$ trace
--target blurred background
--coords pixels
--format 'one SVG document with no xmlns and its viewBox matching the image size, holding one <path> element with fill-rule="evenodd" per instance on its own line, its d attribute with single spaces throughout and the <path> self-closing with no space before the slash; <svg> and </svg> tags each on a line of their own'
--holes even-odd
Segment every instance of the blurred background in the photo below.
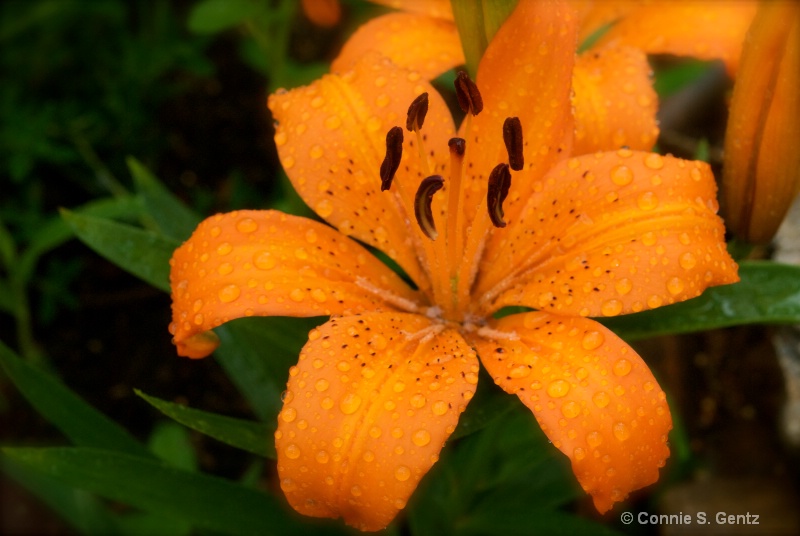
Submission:
<svg viewBox="0 0 800 536">
<path fill-rule="evenodd" d="M 340 16 L 330 27 L 309 20 L 298 2 L 264 2 L 243 20 L 203 14 L 219 3 L 185 0 L 5 0 L 0 11 L 0 339 L 24 359 L 56 375 L 87 402 L 143 440 L 185 445 L 202 471 L 236 480 L 252 467 L 252 456 L 166 420 L 134 394 L 134 388 L 164 399 L 235 417 L 254 419 L 253 411 L 215 361 L 177 359 L 167 328 L 170 318 L 169 297 L 95 254 L 73 236 L 57 211 L 92 207 L 126 220 L 126 202 L 134 203 L 134 185 L 125 159 L 134 157 L 152 171 L 167 188 L 201 215 L 238 208 L 277 207 L 293 213 L 310 214 L 290 188 L 277 160 L 266 96 L 277 88 L 303 85 L 325 72 L 348 35 L 364 21 L 388 10 L 357 0 L 342 1 Z M 661 337 L 635 343 L 670 396 L 676 427 L 671 438 L 673 453 L 654 498 L 633 496 L 634 511 L 760 513 L 761 527 L 730 527 L 746 534 L 800 534 L 797 508 L 800 446 L 781 413 L 797 387 L 779 364 L 772 340 L 792 336 L 790 331 L 755 326 L 718 330 L 697 335 Z M 653 57 L 662 108 L 662 151 L 719 165 L 726 115 L 725 98 L 732 85 L 718 64 Z M 0 534 L 74 534 L 77 530 L 15 479 L 0 472 Z M 0 444 L 43 446 L 66 444 L 64 437 L 33 408 L 0 372 Z M 584 500 L 573 508 L 607 526 L 627 534 L 682 534 L 687 526 L 625 527 L 611 514 L 599 517 Z"/>
</svg>

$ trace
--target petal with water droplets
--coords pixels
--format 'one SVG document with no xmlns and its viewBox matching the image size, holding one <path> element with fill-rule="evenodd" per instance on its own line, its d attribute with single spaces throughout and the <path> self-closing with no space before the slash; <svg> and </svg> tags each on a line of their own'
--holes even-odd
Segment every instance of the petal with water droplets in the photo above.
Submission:
<svg viewBox="0 0 800 536">
<path fill-rule="evenodd" d="M 672 157 L 623 149 L 618 151 L 587 155 L 562 162 L 534 186 L 534 193 L 521 213 L 518 224 L 504 234 L 498 233 L 487 248 L 476 290 L 485 309 L 495 310 L 507 305 L 523 305 L 555 313 L 588 316 L 612 316 L 640 311 L 696 297 L 710 286 L 738 282 L 737 267 L 726 251 L 723 221 L 717 216 L 716 185 L 710 169 L 705 163 L 685 161 Z"/>
<path fill-rule="evenodd" d="M 398 66 L 415 70 L 426 80 L 433 79 L 446 71 L 464 63 L 464 56 L 456 27 L 452 22 L 421 15 L 406 13 L 392 13 L 371 20 L 359 28 L 348 40 L 331 66 L 332 71 L 344 72 L 367 52 L 376 51 L 389 58 Z"/>
<path fill-rule="evenodd" d="M 421 179 L 430 174 L 430 169 L 444 170 L 449 159 L 448 141 L 454 132 L 452 118 L 442 98 L 419 74 L 398 68 L 389 60 L 372 52 L 345 73 L 326 75 L 308 86 L 270 95 L 268 104 L 277 122 L 275 139 L 279 155 L 288 176 L 298 193 L 317 214 L 343 232 L 379 249 L 394 259 L 422 289 L 428 281 L 419 264 L 412 237 L 422 235 L 402 207 L 413 207 L 413 198 Z M 385 155 L 386 134 L 393 126 L 405 125 L 408 106 L 422 92 L 429 92 L 430 106 L 424 129 L 427 140 L 425 162 L 421 161 L 416 138 L 406 135 L 401 162 L 390 193 L 381 192 L 380 168 Z"/>
<path fill-rule="evenodd" d="M 301 353 L 297 367 L 292 367 L 276 436 L 280 483 L 291 505 L 301 513 L 316 517 L 343 517 L 345 522 L 362 530 L 378 530 L 385 527 L 405 505 L 420 480 L 438 459 L 439 453 L 473 394 L 477 381 L 478 362 L 474 352 L 457 332 L 418 315 L 391 313 L 373 313 L 364 315 L 335 318 L 313 331 Z"/>
<path fill-rule="evenodd" d="M 572 154 L 580 155 L 605 150 L 614 150 L 624 146 L 634 149 L 651 150 L 659 133 L 656 118 L 658 98 L 652 86 L 649 66 L 646 56 L 642 51 L 629 47 L 595 48 L 578 56 L 573 76 L 575 119 L 575 141 Z"/>
<path fill-rule="evenodd" d="M 239 211 L 210 217 L 201 223 L 190 238 L 176 250 L 171 261 L 171 273 L 173 322 L 170 327 L 180 356 L 203 357 L 215 349 L 214 338 L 203 333 L 230 320 L 246 316 L 319 316 L 377 310 L 407 309 L 414 306 L 418 296 L 399 277 L 360 245 L 327 226 L 310 220 L 273 211 Z"/>
<path fill-rule="evenodd" d="M 755 13 L 758 2 L 686 1 L 676 2 L 669 0 L 660 0 L 632 8 L 603 35 L 598 44 L 626 45 L 639 48 L 649 54 L 669 54 L 694 57 L 705 60 L 720 59 L 724 61 L 730 74 L 736 74 L 741 49 L 747 29 Z"/>
<path fill-rule="evenodd" d="M 543 430 L 556 447 L 570 458 L 575 475 L 586 492 L 592 495 L 596 508 L 602 513 L 610 509 L 614 502 L 621 501 L 632 491 L 654 483 L 669 454 L 666 437 L 673 424 L 664 394 L 647 366 L 638 354 L 612 332 L 593 320 L 534 312 L 509 316 L 492 323 L 488 332 L 469 337 L 485 367 L 496 383 L 508 393 L 516 394 L 525 405 L 532 410 Z"/>
</svg>

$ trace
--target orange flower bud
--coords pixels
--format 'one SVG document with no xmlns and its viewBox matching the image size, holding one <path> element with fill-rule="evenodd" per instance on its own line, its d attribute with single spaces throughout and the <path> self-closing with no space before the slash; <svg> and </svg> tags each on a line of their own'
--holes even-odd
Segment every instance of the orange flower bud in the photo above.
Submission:
<svg viewBox="0 0 800 536">
<path fill-rule="evenodd" d="M 800 78 L 800 4 L 793 1 L 763 2 L 749 30 L 742 54 L 739 74 L 734 88 L 726 137 L 723 182 L 728 227 L 743 240 L 756 244 L 769 242 L 779 227 L 800 187 Z"/>
<path fill-rule="evenodd" d="M 307 18 L 313 23 L 318 26 L 327 28 L 332 27 L 339 23 L 341 16 L 341 6 L 339 0 L 302 0 L 302 9 Z"/>
</svg>

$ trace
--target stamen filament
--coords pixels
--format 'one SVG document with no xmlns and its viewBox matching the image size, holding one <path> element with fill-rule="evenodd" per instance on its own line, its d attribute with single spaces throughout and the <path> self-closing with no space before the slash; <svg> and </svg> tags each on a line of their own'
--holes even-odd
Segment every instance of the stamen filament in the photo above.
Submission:
<svg viewBox="0 0 800 536">
<path fill-rule="evenodd" d="M 452 138 L 448 144 L 450 148 L 450 181 L 448 185 L 447 223 L 446 236 L 447 251 L 446 255 L 447 263 L 447 274 L 450 280 L 450 301 L 453 307 L 457 309 L 457 288 L 459 256 L 463 236 L 461 224 L 461 177 L 466 143 L 463 138 Z"/>
</svg>

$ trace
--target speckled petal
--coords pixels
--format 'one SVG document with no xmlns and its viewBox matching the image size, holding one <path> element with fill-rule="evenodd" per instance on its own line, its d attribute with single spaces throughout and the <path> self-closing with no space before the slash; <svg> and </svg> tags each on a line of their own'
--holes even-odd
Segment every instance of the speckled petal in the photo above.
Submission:
<svg viewBox="0 0 800 536">
<path fill-rule="evenodd" d="M 283 167 L 298 193 L 316 213 L 341 231 L 383 251 L 397 262 L 420 287 L 425 287 L 426 280 L 418 261 L 412 237 L 421 236 L 411 214 L 405 214 L 395 194 L 381 192 L 380 166 L 385 156 L 385 136 L 392 127 L 405 125 L 408 106 L 420 93 L 429 92 L 429 109 L 423 131 L 427 139 L 428 163 L 421 162 L 415 136 L 406 136 L 402 158 L 392 189 L 408 200 L 406 206 L 410 206 L 420 182 L 433 169 L 443 173 L 449 161 L 448 139 L 455 133 L 452 118 L 446 105 L 437 92 L 417 73 L 398 68 L 389 60 L 376 54 L 367 54 L 358 64 L 345 73 L 326 75 L 308 86 L 288 91 L 279 91 L 269 97 L 269 106 L 277 122 L 275 140 Z"/>
<path fill-rule="evenodd" d="M 301 352 L 298 365 L 292 368 L 276 435 L 276 445 L 281 486 L 290 504 L 301 514 L 317 517 L 343 518 L 346 523 L 362 530 L 379 530 L 389 524 L 406 503 L 421 479 L 438 459 L 439 453 L 473 394 L 477 383 L 478 361 L 474 352 L 457 332 L 418 315 L 391 313 L 372 313 L 363 315 L 335 318 L 309 334 L 309 341 Z"/>
<path fill-rule="evenodd" d="M 375 18 L 363 25 L 348 39 L 339 55 L 332 64 L 331 71 L 343 72 L 356 62 L 368 51 L 376 51 L 389 58 L 398 66 L 415 70 L 424 78 L 429 80 L 465 62 L 458 33 L 454 24 L 445 20 L 407 13 L 393 13 Z"/>
<path fill-rule="evenodd" d="M 736 73 L 746 31 L 755 13 L 758 3 L 750 1 L 723 1 L 713 0 L 699 1 L 687 0 L 679 1 L 663 0 L 647 3 L 632 9 L 603 35 L 598 44 L 626 45 L 641 49 L 650 54 L 669 54 L 694 57 L 705 60 L 720 59 L 724 61 L 731 76 Z"/>
<path fill-rule="evenodd" d="M 512 225 L 515 216 L 529 195 L 531 183 L 541 176 L 569 151 L 573 129 L 570 95 L 576 44 L 576 16 L 571 6 L 558 2 L 520 2 L 490 43 L 480 63 L 476 82 L 483 98 L 484 110 L 472 119 L 469 131 L 462 124 L 462 137 L 466 138 L 465 173 L 464 180 L 466 197 L 465 208 L 468 219 L 485 196 L 487 179 L 494 166 L 509 159 L 502 137 L 504 120 L 509 117 L 518 117 L 521 124 L 524 147 L 525 171 L 513 175 L 510 193 L 503 206 L 507 221 Z"/>
<path fill-rule="evenodd" d="M 191 237 L 172 254 L 170 273 L 173 319 L 170 329 L 180 355 L 197 358 L 210 354 L 216 346 L 216 339 L 207 331 L 230 320 L 246 316 L 317 316 L 377 310 L 407 309 L 416 305 L 418 296 L 393 272 L 360 245 L 323 224 L 274 211 L 239 211 L 210 217 L 200 224 Z"/>
<path fill-rule="evenodd" d="M 483 364 L 496 383 L 506 391 L 517 395 L 524 404 L 532 410 L 543 430 L 556 447 L 570 458 L 573 470 L 583 489 L 591 495 L 599 512 L 604 513 L 631 492 L 656 482 L 659 472 L 669 454 L 667 435 L 672 426 L 671 416 L 663 392 L 641 357 L 617 336 L 593 320 L 574 317 L 570 318 L 538 312 L 508 316 L 490 325 L 492 332 L 470 338 Z"/>
<path fill-rule="evenodd" d="M 597 151 L 614 150 L 626 146 L 632 149 L 650 150 L 655 144 L 659 131 L 656 119 L 658 99 L 651 82 L 651 70 L 645 54 L 640 50 L 629 47 L 602 48 L 597 47 L 578 56 L 573 76 L 575 119 L 575 141 L 572 154 L 581 155 Z"/>
<path fill-rule="evenodd" d="M 453 15 L 451 5 L 449 0 L 370 0 L 371 2 L 398 9 L 408 12 L 451 21 L 453 20 Z"/>
<path fill-rule="evenodd" d="M 738 282 L 737 267 L 726 251 L 723 222 L 717 215 L 716 185 L 708 164 L 681 160 L 673 157 L 622 149 L 618 151 L 583 156 L 560 163 L 544 180 L 533 184 L 534 193 L 521 215 L 519 224 L 487 250 L 476 292 L 484 308 L 492 310 L 508 305 L 523 305 L 556 313 L 587 316 L 611 316 L 635 312 L 698 297 L 707 287 Z"/>
</svg>

